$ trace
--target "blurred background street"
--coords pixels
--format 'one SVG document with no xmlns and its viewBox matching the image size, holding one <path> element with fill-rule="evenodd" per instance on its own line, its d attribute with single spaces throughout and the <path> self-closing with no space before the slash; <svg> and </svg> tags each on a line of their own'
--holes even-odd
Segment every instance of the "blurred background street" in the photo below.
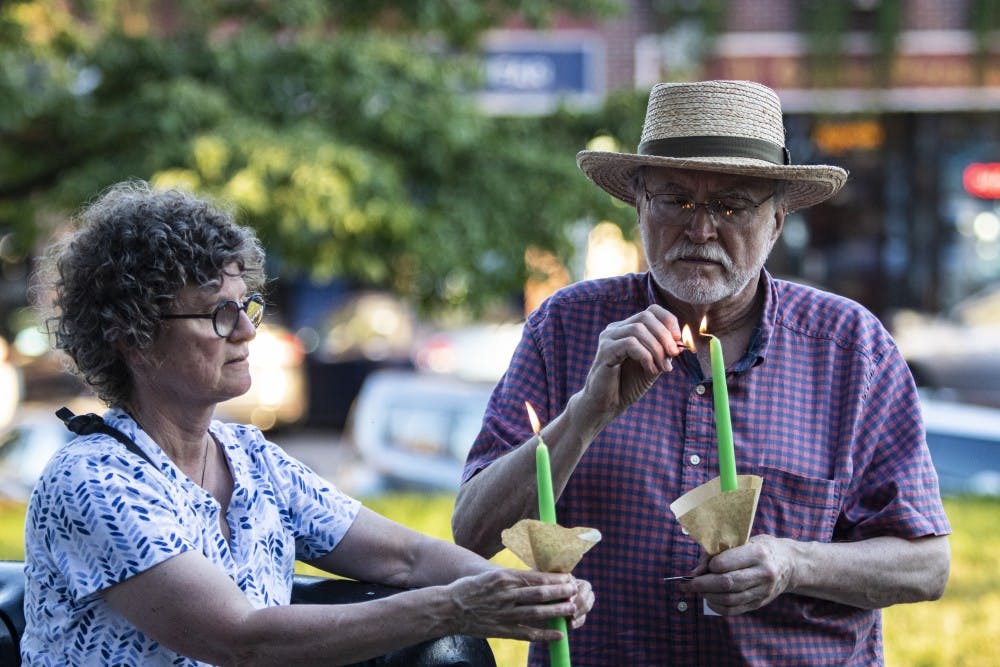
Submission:
<svg viewBox="0 0 1000 667">
<path fill-rule="evenodd" d="M 252 349 L 253 389 L 219 408 L 219 417 L 255 424 L 347 489 L 453 489 L 491 388 L 507 363 L 526 314 L 555 289 L 574 281 L 644 269 L 632 212 L 594 188 L 573 163 L 579 148 L 629 149 L 640 131 L 649 87 L 657 81 L 749 77 L 777 89 L 784 106 L 787 143 L 794 162 L 839 164 L 851 177 L 837 197 L 790 217 L 767 266 L 772 273 L 846 295 L 869 307 L 894 334 L 925 396 L 928 425 L 947 493 L 1000 493 L 1000 90 L 1000 4 L 991 0 L 703 1 L 593 0 L 540 3 L 509 0 L 490 7 L 468 0 L 428 15 L 414 3 L 293 3 L 24 1 L 0 4 L 0 52 L 5 62 L 0 89 L 0 470 L 18 468 L 22 495 L 45 457 L 64 439 L 48 414 L 55 405 L 87 393 L 64 371 L 29 297 L 32 272 L 44 247 L 71 226 L 73 210 L 109 184 L 127 177 L 192 188 L 234 205 L 242 222 L 256 227 L 269 255 L 268 314 Z"/>
<path fill-rule="evenodd" d="M 19 0 L 0 3 L 0 502 L 9 509 L 26 500 L 45 461 L 69 436 L 52 412 L 65 403 L 78 412 L 102 410 L 64 367 L 42 324 L 47 295 L 31 289 L 39 255 L 72 226 L 73 212 L 113 182 L 131 178 L 194 190 L 232 205 L 240 222 L 254 227 L 268 253 L 267 315 L 251 351 L 253 386 L 246 395 L 219 406 L 218 417 L 252 424 L 349 493 L 374 499 L 400 490 L 452 495 L 491 389 L 507 364 L 526 315 L 554 290 L 576 281 L 645 269 L 632 210 L 613 201 L 580 172 L 573 159 L 580 148 L 634 151 L 651 85 L 659 81 L 750 78 L 776 89 L 783 103 L 788 150 L 796 164 L 836 164 L 851 171 L 846 187 L 828 202 L 789 216 L 767 266 L 772 273 L 851 297 L 872 311 L 894 335 L 922 391 L 929 443 L 948 504 L 957 511 L 953 584 L 943 602 L 900 606 L 887 611 L 887 654 L 920 665 L 991 665 L 1000 622 L 996 548 L 996 503 L 1000 493 L 1000 2 L 993 0 L 455 0 L 447 3 L 302 0 Z M 450 505 L 444 500 L 434 529 L 447 538 Z M 427 512 L 417 502 L 405 520 L 415 525 Z"/>
</svg>

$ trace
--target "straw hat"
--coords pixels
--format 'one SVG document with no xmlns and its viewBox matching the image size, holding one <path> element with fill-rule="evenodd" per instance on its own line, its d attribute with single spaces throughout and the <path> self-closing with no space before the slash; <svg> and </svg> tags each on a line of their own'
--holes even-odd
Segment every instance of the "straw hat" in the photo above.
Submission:
<svg viewBox="0 0 1000 667">
<path fill-rule="evenodd" d="M 596 184 L 617 198 L 634 205 L 635 199 L 631 182 L 639 166 L 668 167 L 776 179 L 786 182 L 786 206 L 790 212 L 816 204 L 835 194 L 846 182 L 847 172 L 840 167 L 824 165 L 792 165 L 784 141 L 783 117 L 779 99 L 773 90 L 756 82 L 720 80 L 688 83 L 663 83 L 655 85 L 650 94 L 641 140 L 636 154 L 585 150 L 578 153 L 577 164 Z"/>
</svg>

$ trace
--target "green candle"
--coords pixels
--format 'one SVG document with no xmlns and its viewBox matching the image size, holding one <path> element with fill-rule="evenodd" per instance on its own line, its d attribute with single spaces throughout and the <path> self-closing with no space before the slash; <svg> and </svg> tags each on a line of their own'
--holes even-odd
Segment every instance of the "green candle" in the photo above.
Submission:
<svg viewBox="0 0 1000 667">
<path fill-rule="evenodd" d="M 556 524 L 554 496 L 552 485 L 550 461 L 547 447 L 539 434 L 536 449 L 536 466 L 538 487 L 539 517 L 541 521 L 550 524 Z"/>
<path fill-rule="evenodd" d="M 701 334 L 710 337 L 710 357 L 712 374 L 714 403 L 721 488 L 723 492 L 733 491 L 738 488 L 733 437 L 725 372 L 725 364 L 720 340 L 716 337 L 705 332 L 706 321 L 702 320 Z"/>
<path fill-rule="evenodd" d="M 525 402 L 533 430 L 539 439 L 536 448 L 536 470 L 539 510 L 539 517 L 542 522 L 550 524 L 556 524 L 555 504 L 548 449 L 540 433 L 540 424 L 536 414 L 530 404 Z M 561 631 L 563 636 L 561 640 L 549 643 L 550 661 L 551 667 L 571 667 L 566 618 L 549 619 L 549 627 Z"/>
</svg>

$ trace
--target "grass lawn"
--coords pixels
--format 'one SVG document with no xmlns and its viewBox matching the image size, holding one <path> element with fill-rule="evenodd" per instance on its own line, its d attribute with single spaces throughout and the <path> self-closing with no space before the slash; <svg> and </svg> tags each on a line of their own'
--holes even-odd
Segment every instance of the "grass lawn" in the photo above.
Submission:
<svg viewBox="0 0 1000 667">
<path fill-rule="evenodd" d="M 1000 635 L 1000 527 L 997 520 L 1000 515 L 1000 499 L 952 498 L 944 502 L 953 527 L 951 577 L 944 597 L 939 601 L 891 607 L 884 612 L 886 664 L 890 667 L 985 667 L 997 664 L 996 645 Z M 375 497 L 364 500 L 369 507 L 416 530 L 445 539 L 450 539 L 450 519 L 454 495 L 399 494 Z M 23 505 L 0 506 L 0 559 L 23 559 Z M 491 640 L 499 667 L 524 665 L 528 646 L 523 642 Z M 506 550 L 495 558 L 505 566 L 524 567 Z M 310 572 L 309 568 L 302 566 L 299 571 Z"/>
</svg>

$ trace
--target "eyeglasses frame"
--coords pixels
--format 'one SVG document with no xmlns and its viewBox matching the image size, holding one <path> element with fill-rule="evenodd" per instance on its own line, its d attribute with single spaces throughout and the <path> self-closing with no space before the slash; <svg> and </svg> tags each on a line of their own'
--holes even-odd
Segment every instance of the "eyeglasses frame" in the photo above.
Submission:
<svg viewBox="0 0 1000 667">
<path fill-rule="evenodd" d="M 711 199 L 706 202 L 700 202 L 679 193 L 664 192 L 651 194 L 644 182 L 642 186 L 646 198 L 647 208 L 651 203 L 654 196 L 669 195 L 688 200 L 693 207 L 689 215 L 681 221 L 666 224 L 686 225 L 693 219 L 699 207 L 703 207 L 710 218 L 719 222 L 726 223 L 733 227 L 739 228 L 743 226 L 729 221 L 718 215 L 722 202 L 722 198 Z M 778 194 L 777 188 L 758 202 L 748 197 L 738 196 L 739 199 L 744 199 L 753 205 L 741 210 L 756 212 L 758 208 Z"/>
<path fill-rule="evenodd" d="M 265 301 L 263 295 L 259 293 L 252 293 L 246 297 L 242 303 L 234 300 L 225 300 L 216 305 L 211 313 L 171 313 L 160 315 L 161 319 L 211 319 L 214 332 L 221 338 L 229 338 L 238 326 L 238 318 L 232 329 L 225 336 L 220 332 L 217 320 L 219 313 L 229 304 L 235 304 L 239 310 L 248 315 L 248 318 L 256 329 L 262 321 L 265 310 Z M 252 302 L 260 305 L 259 318 L 251 317 L 248 310 Z"/>
</svg>

